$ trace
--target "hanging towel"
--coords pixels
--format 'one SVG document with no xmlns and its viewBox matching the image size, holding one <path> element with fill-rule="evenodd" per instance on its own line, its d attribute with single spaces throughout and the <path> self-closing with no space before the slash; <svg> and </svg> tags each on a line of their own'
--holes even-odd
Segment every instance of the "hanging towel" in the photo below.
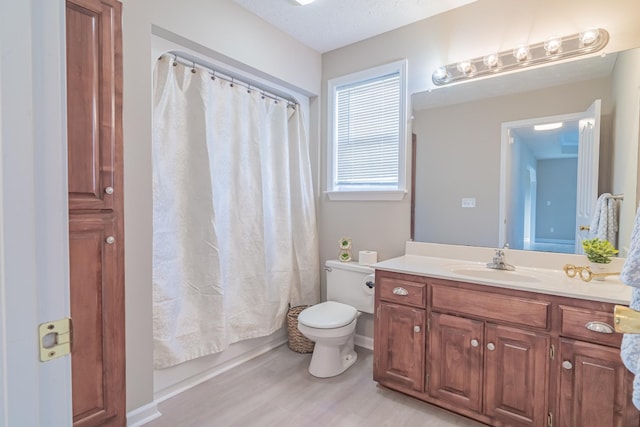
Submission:
<svg viewBox="0 0 640 427">
<path fill-rule="evenodd" d="M 630 247 L 628 256 L 623 266 L 620 276 L 621 281 L 625 284 L 633 287 L 630 308 L 640 311 L 640 208 L 636 214 L 634 226 L 631 237 Z M 621 347 L 621 358 L 626 367 L 635 375 L 633 386 L 633 394 L 632 399 L 635 406 L 640 410 L 640 334 L 624 334 Z"/>
<path fill-rule="evenodd" d="M 611 193 L 602 193 L 599 197 L 596 203 L 596 206 L 592 216 L 590 227 L 591 236 L 600 238 L 602 240 L 606 240 L 616 246 L 617 242 L 618 222 L 618 210 L 617 201 L 611 197 Z"/>
</svg>

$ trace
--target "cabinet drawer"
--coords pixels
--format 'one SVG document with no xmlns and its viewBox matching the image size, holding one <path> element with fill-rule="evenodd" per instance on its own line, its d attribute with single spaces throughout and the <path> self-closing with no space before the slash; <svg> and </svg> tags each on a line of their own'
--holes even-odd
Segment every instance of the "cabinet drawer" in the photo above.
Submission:
<svg viewBox="0 0 640 427">
<path fill-rule="evenodd" d="M 426 306 L 426 284 L 422 283 L 407 281 L 394 278 L 381 277 L 376 285 L 377 290 L 379 291 L 380 299 L 405 305 L 423 308 Z"/>
<path fill-rule="evenodd" d="M 489 320 L 502 321 L 527 326 L 547 329 L 549 325 L 549 318 L 550 302 L 542 301 L 473 290 L 434 285 L 432 289 L 431 301 L 433 309 L 476 316 Z"/>
<path fill-rule="evenodd" d="M 561 335 L 569 337 L 612 346 L 619 347 L 621 343 L 622 335 L 616 332 L 608 333 L 605 331 L 614 329 L 614 319 L 613 312 L 608 312 L 589 309 L 566 306 L 560 305 L 561 327 Z M 599 329 L 594 331 L 593 329 Z"/>
</svg>

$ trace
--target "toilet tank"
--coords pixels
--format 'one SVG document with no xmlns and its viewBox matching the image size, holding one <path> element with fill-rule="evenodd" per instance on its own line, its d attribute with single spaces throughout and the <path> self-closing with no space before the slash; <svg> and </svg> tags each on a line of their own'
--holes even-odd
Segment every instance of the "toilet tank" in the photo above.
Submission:
<svg viewBox="0 0 640 427">
<path fill-rule="evenodd" d="M 367 286 L 366 282 L 375 282 L 374 275 L 374 269 L 352 262 L 343 262 L 336 260 L 329 260 L 325 262 L 326 272 L 326 276 L 327 300 L 344 303 L 354 307 L 361 312 L 370 313 L 374 313 L 374 289 Z"/>
</svg>

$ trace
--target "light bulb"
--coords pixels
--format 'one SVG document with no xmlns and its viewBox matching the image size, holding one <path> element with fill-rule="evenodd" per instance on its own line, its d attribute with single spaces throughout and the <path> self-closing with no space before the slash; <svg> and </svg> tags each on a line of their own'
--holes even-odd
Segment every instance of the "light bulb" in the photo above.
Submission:
<svg viewBox="0 0 640 427">
<path fill-rule="evenodd" d="M 473 71 L 473 67 L 470 61 L 466 60 L 458 63 L 457 66 L 458 71 L 464 74 L 467 74 Z"/>
<path fill-rule="evenodd" d="M 516 47 L 513 51 L 513 55 L 518 62 L 526 61 L 529 57 L 529 47 L 526 45 L 521 45 Z"/>
<path fill-rule="evenodd" d="M 592 28 L 584 31 L 580 33 L 579 38 L 580 42 L 582 46 L 588 46 L 594 43 L 598 39 L 599 35 L 599 30 L 596 28 Z"/>
<path fill-rule="evenodd" d="M 500 62 L 498 53 L 487 54 L 483 59 L 483 64 L 488 68 L 493 68 L 498 66 Z"/>
<path fill-rule="evenodd" d="M 556 54 L 560 52 L 562 44 L 562 42 L 560 38 L 555 36 L 548 39 L 544 42 L 544 48 L 548 55 L 549 54 Z"/>
<path fill-rule="evenodd" d="M 432 77 L 437 80 L 440 81 L 445 80 L 448 76 L 447 70 L 444 66 L 440 66 L 442 67 L 439 67 L 433 72 Z"/>
</svg>

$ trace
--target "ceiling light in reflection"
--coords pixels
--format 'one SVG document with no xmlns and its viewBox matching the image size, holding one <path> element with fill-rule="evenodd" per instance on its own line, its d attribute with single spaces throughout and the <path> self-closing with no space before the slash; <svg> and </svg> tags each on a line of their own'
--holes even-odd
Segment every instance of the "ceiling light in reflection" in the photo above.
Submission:
<svg viewBox="0 0 640 427">
<path fill-rule="evenodd" d="M 535 131 L 539 131 L 552 130 L 560 128 L 563 126 L 563 122 L 557 122 L 555 123 L 551 123 L 538 125 L 534 125 L 534 129 Z"/>
</svg>

